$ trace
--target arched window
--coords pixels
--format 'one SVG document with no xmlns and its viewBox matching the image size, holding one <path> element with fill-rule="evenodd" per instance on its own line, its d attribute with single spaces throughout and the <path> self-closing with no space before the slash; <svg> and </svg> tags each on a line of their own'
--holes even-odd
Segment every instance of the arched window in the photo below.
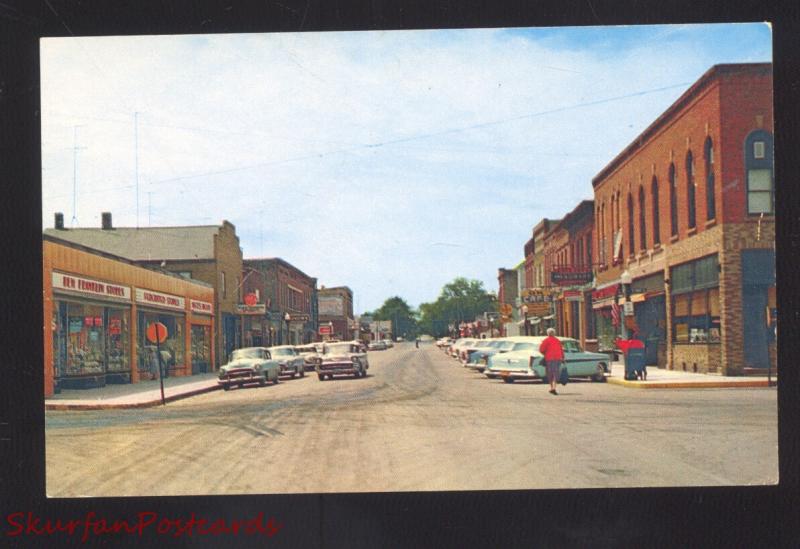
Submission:
<svg viewBox="0 0 800 549">
<path fill-rule="evenodd" d="M 686 156 L 686 171 L 687 201 L 688 223 L 688 228 L 691 229 L 696 227 L 696 199 L 693 155 L 690 149 Z"/>
<path fill-rule="evenodd" d="M 712 138 L 708 137 L 705 142 L 704 147 L 705 174 L 706 180 L 706 202 L 707 220 L 715 219 L 715 186 L 714 163 L 714 156 Z"/>
<path fill-rule="evenodd" d="M 747 183 L 747 213 L 751 215 L 774 214 L 774 184 L 773 161 L 773 138 L 769 132 L 762 130 L 757 130 L 750 133 L 745 140 L 745 160 Z"/>
<path fill-rule="evenodd" d="M 670 204 L 670 218 L 671 236 L 676 236 L 678 233 L 678 221 L 677 198 L 677 189 L 676 172 L 674 164 L 670 164 L 669 170 Z"/>
<path fill-rule="evenodd" d="M 634 235 L 634 209 L 632 196 L 629 192 L 627 197 L 628 217 L 628 239 L 630 247 L 629 251 L 632 256 L 636 250 L 636 245 Z"/>
<path fill-rule="evenodd" d="M 651 188 L 653 234 L 653 244 L 660 244 L 660 227 L 659 204 L 658 182 L 655 174 L 652 179 Z"/>
<path fill-rule="evenodd" d="M 640 250 L 647 250 L 647 237 L 646 233 L 645 210 L 645 192 L 643 186 L 640 185 L 639 192 L 639 216 Z"/>
</svg>

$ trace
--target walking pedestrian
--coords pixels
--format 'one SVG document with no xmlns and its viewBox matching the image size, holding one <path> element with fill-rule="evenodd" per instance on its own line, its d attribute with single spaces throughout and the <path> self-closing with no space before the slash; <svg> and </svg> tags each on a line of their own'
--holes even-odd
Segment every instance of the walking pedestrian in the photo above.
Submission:
<svg viewBox="0 0 800 549">
<path fill-rule="evenodd" d="M 564 352 L 560 341 L 555 336 L 555 328 L 547 328 L 547 336 L 540 345 L 539 351 L 544 357 L 546 368 L 547 377 L 549 382 L 550 388 L 549 392 L 554 395 L 558 394 L 556 390 L 556 384 L 558 380 L 561 364 L 564 359 Z"/>
</svg>

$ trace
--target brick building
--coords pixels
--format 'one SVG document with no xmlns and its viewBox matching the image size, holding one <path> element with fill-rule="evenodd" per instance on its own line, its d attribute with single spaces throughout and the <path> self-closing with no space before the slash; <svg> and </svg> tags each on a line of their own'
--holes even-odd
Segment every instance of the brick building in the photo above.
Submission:
<svg viewBox="0 0 800 549">
<path fill-rule="evenodd" d="M 345 286 L 327 288 L 323 286 L 317 292 L 319 324 L 321 330 L 325 330 L 326 325 L 330 330 L 330 337 L 342 340 L 353 339 L 355 334 L 353 308 L 353 295 L 352 290 Z"/>
<path fill-rule="evenodd" d="M 608 338 L 627 329 L 636 329 L 645 338 L 649 362 L 673 369 L 735 375 L 776 365 L 775 344 L 776 303 L 775 292 L 772 67 L 769 63 L 717 65 L 710 69 L 592 180 L 595 198 L 595 235 L 594 262 L 598 264 L 593 298 L 599 337 Z M 626 301 L 633 310 L 633 316 L 623 315 Z M 619 323 L 615 322 L 617 306 L 622 306 Z"/>
<path fill-rule="evenodd" d="M 583 346 L 594 337 L 593 321 L 591 311 L 591 291 L 593 282 L 592 257 L 592 249 L 594 218 L 593 200 L 583 200 L 550 231 L 545 239 L 545 272 L 549 279 L 549 284 L 554 287 L 554 298 L 556 319 L 555 326 L 558 334 L 579 340 Z"/>
<path fill-rule="evenodd" d="M 102 228 L 89 228 L 67 229 L 63 226 L 63 216 L 56 215 L 56 228 L 43 231 L 48 235 L 131 260 L 143 266 L 155 266 L 180 275 L 187 279 L 207 282 L 214 290 L 214 305 L 216 350 L 215 362 L 217 366 L 223 363 L 238 343 L 239 319 L 237 307 L 241 300 L 242 252 L 234 225 L 224 220 L 221 225 L 129 228 L 113 226 L 110 213 L 103 213 Z"/>
<path fill-rule="evenodd" d="M 505 309 L 510 311 L 514 311 L 518 296 L 518 272 L 517 268 L 512 269 L 498 268 L 498 302 L 501 312 Z M 508 329 L 503 330 L 508 323 L 504 323 L 500 330 L 508 332 Z M 507 320 L 510 322 L 514 320 L 510 316 Z M 516 335 L 516 333 L 512 334 L 505 335 Z"/>
<path fill-rule="evenodd" d="M 519 316 L 522 320 L 521 334 L 537 335 L 544 333 L 544 328 L 554 324 L 555 313 L 550 300 L 552 296 L 551 285 L 545 274 L 545 242 L 550 232 L 561 220 L 557 219 L 553 220 L 545 218 L 534 226 L 531 237 L 524 246 L 525 259 L 524 263 L 525 277 L 525 286 L 520 293 L 520 303 L 518 311 Z"/>
<path fill-rule="evenodd" d="M 243 346 L 265 346 L 307 343 L 316 340 L 317 326 L 317 280 L 281 258 L 243 259 L 243 292 L 247 302 L 240 306 L 243 329 Z"/>
</svg>

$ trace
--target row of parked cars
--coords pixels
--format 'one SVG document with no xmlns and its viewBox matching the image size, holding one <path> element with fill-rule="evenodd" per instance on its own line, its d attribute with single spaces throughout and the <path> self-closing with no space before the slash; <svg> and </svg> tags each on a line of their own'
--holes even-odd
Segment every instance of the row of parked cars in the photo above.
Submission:
<svg viewBox="0 0 800 549">
<path fill-rule="evenodd" d="M 358 341 L 334 341 L 298 346 L 251 347 L 234 350 L 227 364 L 219 368 L 218 383 L 226 391 L 234 386 L 241 387 L 247 384 L 256 383 L 263 386 L 269 383 L 277 384 L 282 377 L 304 377 L 307 371 L 315 371 L 320 381 L 343 375 L 357 377 L 366 377 L 369 366 L 366 346 Z"/>
<path fill-rule="evenodd" d="M 539 347 L 545 336 L 513 336 L 507 337 L 484 339 L 463 338 L 456 340 L 444 338 L 437 341 L 437 345 L 451 356 L 459 360 L 463 366 L 483 374 L 490 379 L 503 379 L 504 382 L 511 383 L 517 380 L 539 380 L 546 382 L 546 369 Z M 577 340 L 559 336 L 565 355 L 564 365 L 570 377 L 587 377 L 598 382 L 603 382 L 611 371 L 611 363 L 609 355 L 584 351 Z"/>
</svg>

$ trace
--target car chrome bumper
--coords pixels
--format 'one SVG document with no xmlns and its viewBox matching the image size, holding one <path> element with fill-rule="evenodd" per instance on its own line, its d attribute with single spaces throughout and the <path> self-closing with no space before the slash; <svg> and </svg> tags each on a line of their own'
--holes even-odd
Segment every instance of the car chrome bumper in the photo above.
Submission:
<svg viewBox="0 0 800 549">
<path fill-rule="evenodd" d="M 502 378 L 519 379 L 532 379 L 530 380 L 542 379 L 539 375 L 534 372 L 525 371 L 507 370 L 485 370 L 484 374 L 488 376 L 491 375 Z"/>
</svg>

